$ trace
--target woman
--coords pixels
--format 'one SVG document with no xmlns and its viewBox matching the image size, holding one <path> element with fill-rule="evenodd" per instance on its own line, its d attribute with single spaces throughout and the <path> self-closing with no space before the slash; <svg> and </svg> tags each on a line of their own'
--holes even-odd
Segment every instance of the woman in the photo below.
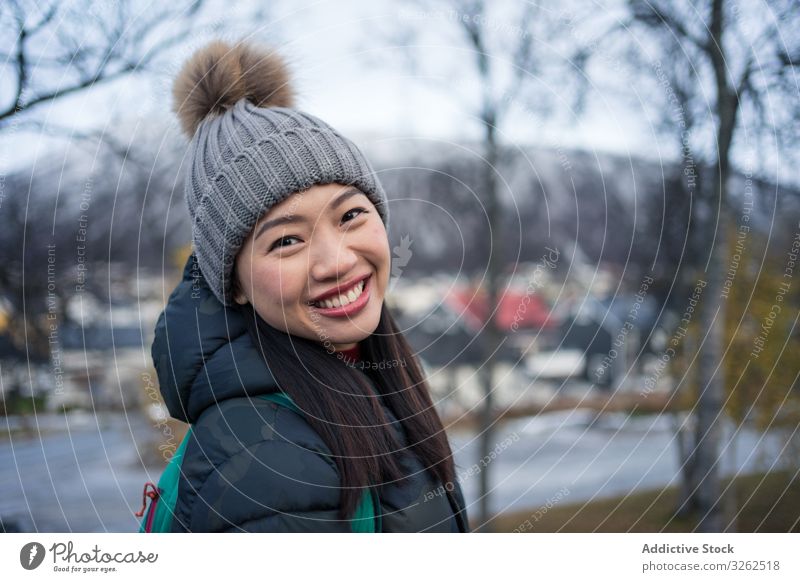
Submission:
<svg viewBox="0 0 800 582">
<path fill-rule="evenodd" d="M 172 417 L 195 425 L 184 455 L 172 531 L 345 532 L 366 487 L 378 493 L 381 532 L 465 532 L 469 530 L 464 499 L 456 477 L 451 450 L 419 365 L 383 301 L 390 275 L 387 197 L 359 148 L 319 119 L 295 109 L 285 63 L 276 55 L 243 43 L 232 46 L 217 41 L 197 52 L 184 67 L 174 85 L 175 109 L 191 141 L 187 161 L 186 197 L 193 222 L 193 250 L 179 284 L 157 322 L 152 352 L 163 396 Z M 275 392 L 288 394 L 300 413 L 257 397 Z"/>
</svg>

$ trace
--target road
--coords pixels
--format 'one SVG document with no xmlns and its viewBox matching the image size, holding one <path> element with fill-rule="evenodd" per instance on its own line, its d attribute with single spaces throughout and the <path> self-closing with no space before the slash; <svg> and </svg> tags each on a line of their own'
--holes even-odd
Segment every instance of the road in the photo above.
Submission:
<svg viewBox="0 0 800 582">
<path fill-rule="evenodd" d="M 472 519 L 476 518 L 478 472 L 490 469 L 492 488 L 491 510 L 495 512 L 530 509 L 534 511 L 548 502 L 573 503 L 665 485 L 674 480 L 679 468 L 669 419 L 653 415 L 632 417 L 617 413 L 609 414 L 592 423 L 595 414 L 583 411 L 554 412 L 510 421 L 495 435 L 495 457 L 482 461 L 477 458 L 478 442 L 474 435 L 463 433 L 451 435 L 459 475 Z M 143 483 L 148 480 L 157 481 L 162 467 L 147 467 L 138 451 L 145 450 L 157 432 L 149 421 L 140 415 L 109 414 L 42 418 L 41 424 L 49 429 L 40 436 L 0 438 L 0 517 L 6 526 L 21 531 L 56 532 L 136 532 L 139 520 L 132 514 L 140 508 Z M 729 456 L 723 460 L 724 471 L 750 471 L 773 466 L 781 448 L 777 437 L 763 438 L 750 430 L 740 433 L 735 464 Z"/>
</svg>

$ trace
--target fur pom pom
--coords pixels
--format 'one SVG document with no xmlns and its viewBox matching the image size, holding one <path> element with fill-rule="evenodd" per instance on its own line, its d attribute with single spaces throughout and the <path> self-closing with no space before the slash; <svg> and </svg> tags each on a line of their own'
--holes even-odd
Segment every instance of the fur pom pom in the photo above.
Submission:
<svg viewBox="0 0 800 582">
<path fill-rule="evenodd" d="M 186 63 L 173 84 L 174 110 L 177 114 L 184 132 L 191 138 L 202 121 L 209 115 L 223 113 L 241 99 L 246 98 L 258 107 L 293 107 L 294 96 L 287 67 L 284 61 L 277 53 L 245 43 L 233 45 L 220 41 L 215 41 L 197 51 Z"/>
</svg>

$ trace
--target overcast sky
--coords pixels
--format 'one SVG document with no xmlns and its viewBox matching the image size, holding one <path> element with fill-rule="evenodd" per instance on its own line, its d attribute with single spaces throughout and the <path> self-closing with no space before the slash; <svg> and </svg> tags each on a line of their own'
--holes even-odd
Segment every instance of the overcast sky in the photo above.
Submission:
<svg viewBox="0 0 800 582">
<path fill-rule="evenodd" d="M 308 0 L 290 2 L 283 0 L 260 18 L 244 17 L 243 24 L 226 28 L 221 36 L 232 40 L 255 32 L 259 40 L 274 43 L 290 59 L 294 82 L 299 95 L 298 107 L 322 118 L 344 133 L 360 140 L 378 140 L 397 136 L 456 141 L 475 139 L 480 135 L 480 125 L 472 116 L 474 109 L 460 105 L 456 95 L 475 92 L 465 66 L 453 60 L 458 38 L 454 20 L 444 11 L 420 16 L 418 8 L 389 0 L 356 1 Z M 619 102 L 599 86 L 590 96 L 588 109 L 582 118 L 572 115 L 567 102 L 556 102 L 557 116 L 535 119 L 518 107 L 499 130 L 506 143 L 601 150 L 656 159 L 675 159 L 674 143 L 657 136 L 636 106 Z M 136 123 L 165 125 L 173 123 L 170 89 L 175 75 L 189 48 L 176 53 L 157 76 L 136 75 L 124 81 L 115 82 L 39 108 L 35 114 L 61 126 L 81 128 L 92 127 L 119 131 L 120 127 L 135 127 Z M 452 87 L 438 87 L 415 76 L 402 60 L 403 51 L 388 45 L 387 33 L 412 23 L 423 31 L 416 54 L 426 65 L 425 70 L 439 72 Z M 6 132 L 0 135 L 0 171 L 26 164 L 53 144 L 38 133 Z M 190 47 L 195 47 L 218 34 L 201 25 Z M 237 10 L 244 14 L 252 9 L 247 3 L 237 3 Z M 226 14 L 231 14 L 227 3 L 219 2 Z M 502 12 L 493 13 L 498 23 L 504 18 Z M 520 1 L 507 3 L 513 12 Z M 461 82 L 466 91 L 454 87 Z"/>
</svg>

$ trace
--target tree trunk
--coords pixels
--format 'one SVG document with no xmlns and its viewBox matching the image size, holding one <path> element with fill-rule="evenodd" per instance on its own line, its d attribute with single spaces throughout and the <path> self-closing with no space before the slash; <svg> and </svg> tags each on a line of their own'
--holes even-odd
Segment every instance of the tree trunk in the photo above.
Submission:
<svg viewBox="0 0 800 582">
<path fill-rule="evenodd" d="M 736 478 L 738 474 L 737 447 L 738 441 L 738 435 L 743 426 L 731 423 L 731 434 L 728 443 L 727 453 L 731 461 L 732 474 L 730 483 L 725 494 L 723 502 L 723 531 L 728 532 L 738 532 L 738 526 L 738 482 Z"/>
<path fill-rule="evenodd" d="M 722 293 L 727 261 L 727 239 L 725 213 L 722 209 L 719 224 L 718 237 L 713 247 L 707 273 L 708 281 L 704 291 L 703 306 L 701 310 L 701 329 L 707 334 L 700 348 L 699 363 L 699 395 L 696 407 L 695 457 L 692 489 L 699 518 L 698 532 L 720 532 L 722 524 L 719 503 L 720 486 L 719 481 L 720 419 L 723 388 L 723 355 L 725 309 Z M 718 187 L 723 188 L 724 179 L 718 174 L 721 183 Z"/>
<path fill-rule="evenodd" d="M 693 441 L 693 436 L 690 431 L 693 418 L 690 413 L 685 419 L 678 410 L 673 415 L 673 421 L 681 478 L 678 491 L 678 497 L 674 513 L 677 518 L 687 519 L 696 514 L 694 503 L 693 489 L 695 469 L 695 459 Z"/>
<path fill-rule="evenodd" d="M 495 123 L 493 115 L 485 121 L 486 135 L 485 189 L 484 198 L 489 224 L 490 237 L 487 243 L 491 245 L 487 270 L 487 319 L 483 336 L 483 358 L 480 377 L 482 386 L 483 402 L 480 411 L 480 442 L 479 453 L 481 460 L 490 454 L 493 447 L 494 422 L 493 399 L 495 358 L 494 354 L 500 341 L 500 334 L 495 322 L 495 311 L 498 304 L 498 290 L 502 269 L 502 258 L 500 228 L 501 209 L 498 198 L 496 173 L 499 156 L 498 147 L 495 138 Z M 480 517 L 477 531 L 484 532 L 492 531 L 487 522 L 491 516 L 489 499 L 490 489 L 489 473 L 492 467 L 487 464 L 479 474 L 480 497 L 479 502 Z"/>
<path fill-rule="evenodd" d="M 717 152 L 711 201 L 718 210 L 718 221 L 716 225 L 716 239 L 712 244 L 707 271 L 708 281 L 701 311 L 701 328 L 708 333 L 700 351 L 699 364 L 700 395 L 697 405 L 696 461 L 694 477 L 696 481 L 695 495 L 700 519 L 697 527 L 700 532 L 722 532 L 722 522 L 719 475 L 719 420 L 723 412 L 721 408 L 724 382 L 724 339 L 725 299 L 722 294 L 729 259 L 728 250 L 728 198 L 727 193 L 730 163 L 730 152 L 739 105 L 738 95 L 728 82 L 728 65 L 724 51 L 725 12 L 723 0 L 713 0 L 709 30 L 712 42 L 708 46 L 716 83 Z"/>
</svg>

